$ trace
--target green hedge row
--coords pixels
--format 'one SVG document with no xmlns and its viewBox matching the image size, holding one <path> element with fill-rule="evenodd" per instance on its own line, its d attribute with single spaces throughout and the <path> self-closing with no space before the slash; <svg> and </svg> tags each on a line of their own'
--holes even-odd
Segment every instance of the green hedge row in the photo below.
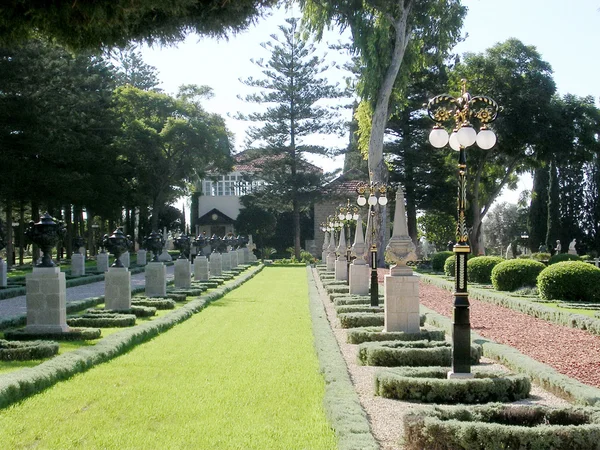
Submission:
<svg viewBox="0 0 600 450">
<path fill-rule="evenodd" d="M 436 341 L 445 341 L 445 333 L 443 330 L 427 328 L 421 328 L 420 332 L 412 333 L 400 332 L 384 332 L 382 327 L 363 327 L 359 328 L 347 329 L 347 342 L 353 344 L 360 344 L 364 342 L 391 341 L 417 341 L 421 340 Z M 423 321 L 425 317 L 423 314 Z"/>
<path fill-rule="evenodd" d="M 97 328 L 71 328 L 66 332 L 60 332 L 32 333 L 22 328 L 15 330 L 8 330 L 4 332 L 4 337 L 8 340 L 14 341 L 23 340 L 53 340 L 64 341 L 87 340 L 94 340 L 100 338 L 101 334 L 101 330 Z"/>
<path fill-rule="evenodd" d="M 368 305 L 341 305 L 335 307 L 337 314 L 348 313 L 358 313 L 362 312 L 373 313 L 383 313 L 384 309 L 383 305 L 375 307 Z"/>
<path fill-rule="evenodd" d="M 344 296 L 339 296 L 334 298 L 333 302 L 335 306 L 350 305 L 370 305 L 370 296 L 348 295 Z M 383 304 L 382 298 L 379 304 Z"/>
<path fill-rule="evenodd" d="M 5 361 L 20 361 L 42 359 L 56 355 L 58 353 L 59 347 L 58 343 L 51 341 L 43 341 L 39 340 L 33 341 L 8 341 L 0 338 L 0 360 Z"/>
<path fill-rule="evenodd" d="M 492 402 L 511 402 L 527 398 L 531 388 L 531 383 L 527 375 L 517 374 L 511 374 L 505 371 L 493 371 L 487 370 L 481 371 L 476 368 L 472 371 L 474 378 L 468 379 L 448 379 L 447 375 L 452 367 L 405 367 L 405 368 L 381 370 L 375 374 L 375 394 L 387 398 L 409 401 L 419 401 L 428 403 L 471 404 L 478 404 Z"/>
<path fill-rule="evenodd" d="M 589 408 L 552 408 L 540 406 L 525 405 L 490 404 L 466 407 L 457 407 L 443 406 L 424 408 L 410 412 L 404 418 L 404 449 L 409 450 L 433 449 L 438 450 L 471 449 L 500 450 L 506 449 L 571 450 L 591 450 L 600 448 L 600 411 Z"/>
<path fill-rule="evenodd" d="M 393 341 L 365 342 L 359 345 L 358 354 L 358 362 L 363 365 L 393 367 L 398 366 L 449 366 L 452 362 L 452 352 L 451 343 L 444 341 L 435 341 L 421 340 L 419 341 Z M 482 353 L 482 349 L 480 345 L 472 344 L 470 353 L 471 359 L 471 364 L 478 364 Z"/>
<path fill-rule="evenodd" d="M 546 390 L 575 404 L 591 406 L 600 406 L 600 389 L 589 386 L 559 373 L 554 369 L 527 356 L 512 347 L 497 343 L 482 337 L 471 330 L 471 337 L 472 341 L 482 346 L 484 356 L 497 361 L 513 371 L 523 373 L 529 376 L 532 381 Z M 443 316 L 421 305 L 421 309 L 426 313 L 427 323 L 444 329 L 447 333 L 451 333 L 452 329 L 451 319 Z"/>
<path fill-rule="evenodd" d="M 307 272 L 309 280 L 309 303 L 315 342 L 315 348 L 325 383 L 324 407 L 330 422 L 338 437 L 338 450 L 377 450 L 379 446 L 371 433 L 368 419 L 361 405 L 353 384 L 348 373 L 345 361 L 341 353 L 319 296 L 311 270 L 307 266 Z"/>
<path fill-rule="evenodd" d="M 156 309 L 161 310 L 174 309 L 176 305 L 175 301 L 171 299 L 167 298 L 161 298 L 153 297 L 155 298 L 141 297 L 132 297 L 132 307 L 137 306 L 149 307 L 153 307 Z"/>
<path fill-rule="evenodd" d="M 112 334 L 99 341 L 93 346 L 82 347 L 74 351 L 59 355 L 35 367 L 8 373 L 0 375 L 0 408 L 4 407 L 47 388 L 62 380 L 70 377 L 77 373 L 85 371 L 97 364 L 107 361 L 150 339 L 180 323 L 204 308 L 207 304 L 220 298 L 225 294 L 243 283 L 261 271 L 264 266 L 259 266 L 254 270 L 247 273 L 225 286 L 187 303 L 180 308 L 154 320 Z"/>
<path fill-rule="evenodd" d="M 378 313 L 359 312 L 355 313 L 341 313 L 337 315 L 342 328 L 376 327 L 384 327 L 384 313 Z M 425 316 L 420 315 L 420 326 L 423 326 L 425 322 Z"/>
<path fill-rule="evenodd" d="M 134 326 L 136 322 L 136 316 L 133 314 L 123 314 L 111 312 L 98 311 L 100 312 L 87 313 L 77 316 L 67 317 L 67 325 L 74 327 L 90 327 L 101 328 L 124 327 Z"/>
</svg>

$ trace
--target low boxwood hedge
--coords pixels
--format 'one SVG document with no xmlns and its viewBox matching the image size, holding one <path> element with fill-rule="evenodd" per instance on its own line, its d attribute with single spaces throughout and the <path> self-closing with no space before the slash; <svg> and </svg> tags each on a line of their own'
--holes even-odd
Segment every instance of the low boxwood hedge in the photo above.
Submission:
<svg viewBox="0 0 600 450">
<path fill-rule="evenodd" d="M 496 450 L 507 449 L 574 450 L 585 450 L 600 449 L 600 410 L 590 408 L 555 408 L 533 405 L 520 405 L 491 404 L 465 407 L 438 406 L 413 410 L 404 416 L 404 434 L 403 445 L 406 450 L 434 449 L 439 450 L 474 449 Z"/>
<path fill-rule="evenodd" d="M 531 387 L 531 383 L 528 377 L 522 374 L 512 374 L 506 371 L 481 370 L 475 367 L 472 371 L 474 378 L 460 378 L 448 379 L 447 375 L 451 367 L 405 367 L 393 369 L 379 370 L 375 376 L 375 394 L 387 398 L 409 401 L 419 401 L 427 403 L 446 403 L 453 404 L 457 403 L 474 404 L 493 402 L 510 402 L 528 398 Z"/>
<path fill-rule="evenodd" d="M 43 359 L 56 355 L 58 353 L 59 347 L 58 343 L 51 341 L 44 341 L 40 340 L 32 341 L 8 341 L 0 338 L 0 360 L 5 361 L 19 361 Z"/>
<path fill-rule="evenodd" d="M 343 305 L 335 307 L 337 314 L 346 313 L 357 313 L 361 312 L 374 313 L 383 313 L 384 309 L 383 305 L 381 306 L 373 307 L 367 304 L 368 305 Z"/>
<path fill-rule="evenodd" d="M 361 328 L 347 329 L 347 342 L 353 344 L 360 344 L 364 342 L 395 341 L 417 341 L 421 340 L 434 341 L 445 341 L 445 331 L 438 329 L 423 328 L 418 332 L 414 333 L 398 332 L 384 332 L 382 327 L 361 327 Z M 421 319 L 425 319 L 423 315 Z"/>
<path fill-rule="evenodd" d="M 47 332 L 43 333 L 35 332 L 30 332 L 23 329 L 9 330 L 5 331 L 4 334 L 5 339 L 13 341 L 14 340 L 54 340 L 63 341 L 86 340 L 92 340 L 100 338 L 101 334 L 101 330 L 98 328 L 71 328 L 65 332 Z"/>
<path fill-rule="evenodd" d="M 358 352 L 358 360 L 361 365 L 380 366 L 392 367 L 399 366 L 447 366 L 451 365 L 452 359 L 452 352 L 451 343 L 444 341 L 435 341 L 421 340 L 419 341 L 393 341 L 367 342 L 360 344 Z M 470 353 L 471 359 L 471 364 L 478 364 L 482 353 L 482 347 L 476 344 L 472 344 Z"/>
<path fill-rule="evenodd" d="M 600 301 L 600 269 L 590 264 L 579 261 L 568 261 L 553 264 L 544 269 L 539 275 L 537 284 L 540 297 L 546 300 L 557 299 L 571 301 Z"/>
<path fill-rule="evenodd" d="M 136 321 L 136 316 L 133 314 L 123 314 L 107 311 L 98 311 L 100 312 L 84 313 L 83 315 L 67 317 L 67 323 L 69 326 L 80 327 L 94 327 L 101 328 L 126 327 L 135 325 Z"/>
<path fill-rule="evenodd" d="M 431 267 L 434 272 L 444 272 L 444 265 L 447 259 L 454 254 L 452 251 L 443 251 L 435 253 L 431 256 Z"/>
<path fill-rule="evenodd" d="M 186 301 L 187 297 L 187 295 L 182 293 L 168 292 L 167 291 L 166 297 L 171 299 L 177 302 L 182 302 Z"/>
<path fill-rule="evenodd" d="M 507 260 L 498 264 L 492 269 L 491 276 L 491 281 L 494 289 L 501 291 L 513 291 L 523 287 L 536 285 L 537 278 L 540 272 L 547 267 L 541 262 L 528 259 L 517 259 L 513 260 Z"/>
<path fill-rule="evenodd" d="M 347 295 L 348 296 L 344 296 L 336 297 L 333 301 L 335 306 L 350 305 L 370 305 L 370 296 Z"/>
<path fill-rule="evenodd" d="M 174 309 L 176 305 L 175 301 L 171 299 L 167 298 L 163 298 L 155 297 L 151 298 L 145 297 L 133 297 L 131 302 L 132 306 L 138 306 L 153 307 L 160 310 Z"/>
<path fill-rule="evenodd" d="M 467 262 L 467 278 L 470 282 L 484 284 L 491 284 L 491 274 L 494 267 L 505 260 L 498 256 L 478 256 L 469 259 Z"/>
</svg>

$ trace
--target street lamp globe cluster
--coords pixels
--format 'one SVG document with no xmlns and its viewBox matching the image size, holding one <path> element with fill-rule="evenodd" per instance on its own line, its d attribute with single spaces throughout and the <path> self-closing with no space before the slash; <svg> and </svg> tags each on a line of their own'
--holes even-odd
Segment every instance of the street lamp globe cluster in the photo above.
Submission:
<svg viewBox="0 0 600 450">
<path fill-rule="evenodd" d="M 449 376 L 459 376 L 470 375 L 470 332 L 469 303 L 467 289 L 467 259 L 470 252 L 468 229 L 466 219 L 466 179 L 467 169 L 465 149 L 475 144 L 483 150 L 490 150 L 496 143 L 496 134 L 486 126 L 495 120 L 500 108 L 494 100 L 485 96 L 471 96 L 466 90 L 466 80 L 462 80 L 462 94 L 456 98 L 447 94 L 439 95 L 430 100 L 427 106 L 427 114 L 436 123 L 429 135 L 429 140 L 433 147 L 441 148 L 447 145 L 459 153 L 458 162 L 458 188 L 456 243 L 453 247 L 455 258 L 455 282 L 452 345 L 452 371 Z M 478 133 L 473 126 L 472 121 L 481 125 Z M 447 131 L 444 125 L 452 127 L 451 134 Z"/>
</svg>

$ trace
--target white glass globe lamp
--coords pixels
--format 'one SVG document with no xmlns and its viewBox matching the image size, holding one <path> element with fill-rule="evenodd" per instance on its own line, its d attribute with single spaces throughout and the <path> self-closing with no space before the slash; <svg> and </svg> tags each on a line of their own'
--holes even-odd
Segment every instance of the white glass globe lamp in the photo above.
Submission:
<svg viewBox="0 0 600 450">
<path fill-rule="evenodd" d="M 461 146 L 465 148 L 473 145 L 476 141 L 477 133 L 473 127 L 469 124 L 463 124 L 458 131 L 457 134 L 458 141 Z"/>
<path fill-rule="evenodd" d="M 448 142 L 449 137 L 447 132 L 443 127 L 435 126 L 431 131 L 429 135 L 429 140 L 432 146 L 436 148 L 441 148 L 445 146 Z"/>
<path fill-rule="evenodd" d="M 352 218 L 352 214 L 351 212 L 347 212 L 345 216 L 346 221 L 347 220 L 351 220 Z"/>
<path fill-rule="evenodd" d="M 388 202 L 388 200 L 386 196 L 385 195 L 381 195 L 383 196 L 379 197 L 378 201 L 380 205 L 385 206 Z"/>
<path fill-rule="evenodd" d="M 495 145 L 496 141 L 496 137 L 495 133 L 491 130 L 483 127 L 477 135 L 476 142 L 478 146 L 482 149 L 486 150 L 491 149 Z"/>
<path fill-rule="evenodd" d="M 450 136 L 449 140 L 449 144 L 452 149 L 456 151 L 460 151 L 460 145 L 458 141 L 457 132 L 455 131 L 453 131 Z"/>
<path fill-rule="evenodd" d="M 373 206 L 377 204 L 377 197 L 373 194 L 372 194 L 369 196 L 368 203 L 370 206 Z"/>
<path fill-rule="evenodd" d="M 367 200 L 363 195 L 359 195 L 358 199 L 357 200 L 357 204 L 360 206 L 364 206 L 365 204 L 366 206 Z"/>
</svg>

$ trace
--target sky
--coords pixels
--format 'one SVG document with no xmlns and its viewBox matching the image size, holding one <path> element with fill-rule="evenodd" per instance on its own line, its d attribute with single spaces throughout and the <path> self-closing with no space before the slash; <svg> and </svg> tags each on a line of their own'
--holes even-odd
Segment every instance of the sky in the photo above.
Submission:
<svg viewBox="0 0 600 450">
<path fill-rule="evenodd" d="M 495 0 L 462 0 L 468 11 L 463 28 L 465 40 L 454 49 L 455 53 L 475 52 L 480 53 L 497 43 L 515 37 L 525 44 L 535 46 L 543 59 L 551 64 L 559 94 L 592 95 L 599 106 L 600 90 L 600 0 Z M 211 86 L 215 96 L 204 104 L 206 110 L 224 115 L 230 130 L 234 132 L 236 151 L 243 150 L 245 131 L 249 124 L 232 118 L 238 112 L 250 113 L 257 107 L 237 98 L 253 91 L 238 81 L 249 76 L 260 77 L 260 69 L 251 62 L 251 58 L 269 60 L 270 53 L 259 45 L 270 40 L 270 34 L 278 34 L 278 26 L 284 23 L 285 17 L 300 16 L 299 8 L 291 11 L 278 10 L 248 30 L 226 40 L 207 39 L 192 35 L 176 46 L 163 48 L 142 48 L 144 61 L 158 69 L 161 89 L 174 95 L 181 84 L 195 84 Z M 531 188 L 531 179 L 526 177 L 522 180 L 517 191 L 505 191 L 499 201 L 517 202 L 520 190 Z M 328 171 L 341 167 L 343 160 L 339 157 L 333 160 L 320 160 L 315 162 Z M 348 136 L 337 139 L 322 139 L 321 143 L 345 148 Z M 326 74 L 332 82 L 343 82 L 344 73 L 331 68 Z M 343 62 L 346 58 L 329 49 L 323 61 Z M 331 43 L 346 39 L 336 31 L 331 31 L 324 38 Z M 327 49 L 324 43 L 320 49 Z"/>
</svg>

